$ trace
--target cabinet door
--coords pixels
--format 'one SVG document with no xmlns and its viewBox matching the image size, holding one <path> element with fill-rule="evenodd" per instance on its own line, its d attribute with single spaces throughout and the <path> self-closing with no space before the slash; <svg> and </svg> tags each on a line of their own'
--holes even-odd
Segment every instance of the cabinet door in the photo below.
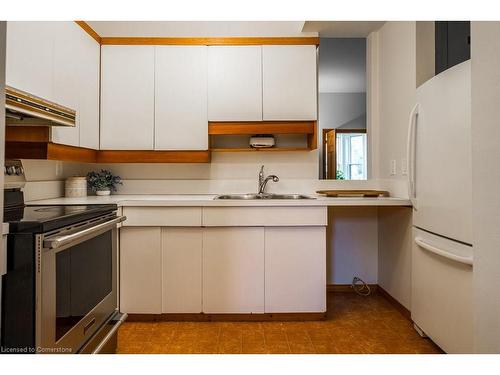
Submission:
<svg viewBox="0 0 500 375">
<path fill-rule="evenodd" d="M 208 313 L 264 313 L 264 227 L 246 227 L 242 228 L 228 227 L 224 228 L 205 228 L 203 236 L 203 312 Z"/>
<path fill-rule="evenodd" d="M 317 78 L 316 47 L 311 45 L 302 45 L 298 46 L 262 46 L 263 62 L 263 120 L 317 120 Z"/>
<path fill-rule="evenodd" d="M 325 227 L 296 227 L 292 228 L 278 227 L 265 227 L 265 313 L 292 312 L 326 312 L 326 234 Z"/>
<path fill-rule="evenodd" d="M 155 150 L 208 150 L 207 90 L 207 46 L 157 46 L 155 53 Z"/>
<path fill-rule="evenodd" d="M 210 46 L 208 50 L 208 117 L 210 121 L 262 121 L 262 83 L 261 46 Z"/>
<path fill-rule="evenodd" d="M 65 22 L 54 22 L 55 33 L 54 42 L 54 65 L 53 82 L 54 92 L 53 97 L 55 102 L 62 105 L 70 108 L 76 111 L 76 123 L 75 127 L 52 127 L 52 142 L 63 144 L 79 147 L 79 139 L 81 118 L 80 105 L 80 97 L 84 94 L 80 91 L 81 87 L 80 73 L 82 68 L 81 54 L 81 33 L 83 30 L 74 22 L 69 21 Z"/>
<path fill-rule="evenodd" d="M 162 308 L 161 303 L 162 293 L 161 278 L 162 274 L 161 265 L 161 228 L 157 227 L 143 227 L 123 228 L 120 229 L 120 311 L 130 313 L 160 314 Z"/>
<path fill-rule="evenodd" d="M 153 150 L 154 126 L 154 46 L 118 46 L 104 45 L 101 50 L 101 111 L 100 148 L 111 150 Z"/>
<path fill-rule="evenodd" d="M 175 228 L 171 227 L 162 229 L 162 265 L 163 269 L 162 292 L 163 296 L 162 301 L 162 313 L 202 313 L 202 228 Z"/>
<path fill-rule="evenodd" d="M 6 69 L 6 84 L 21 90 L 26 91 L 32 94 L 49 100 L 53 100 L 53 70 L 54 30 L 54 22 L 31 22 L 20 21 L 16 22 L 10 21 L 7 24 Z"/>
<path fill-rule="evenodd" d="M 79 111 L 80 127 L 80 147 L 84 147 L 94 149 L 99 149 L 99 83 L 100 61 L 100 45 L 81 28 L 79 36 L 79 40 L 80 48 L 79 47 L 80 69 L 78 79 L 80 83 Z"/>
</svg>

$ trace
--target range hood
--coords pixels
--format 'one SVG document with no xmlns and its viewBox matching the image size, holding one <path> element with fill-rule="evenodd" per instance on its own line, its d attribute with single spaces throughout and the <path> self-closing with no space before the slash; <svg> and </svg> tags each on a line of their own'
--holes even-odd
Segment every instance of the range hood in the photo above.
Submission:
<svg viewBox="0 0 500 375">
<path fill-rule="evenodd" d="M 67 126 L 74 127 L 76 124 L 76 111 L 30 94 L 11 87 L 5 86 L 6 112 L 6 125 L 15 125 L 56 126 Z"/>
</svg>

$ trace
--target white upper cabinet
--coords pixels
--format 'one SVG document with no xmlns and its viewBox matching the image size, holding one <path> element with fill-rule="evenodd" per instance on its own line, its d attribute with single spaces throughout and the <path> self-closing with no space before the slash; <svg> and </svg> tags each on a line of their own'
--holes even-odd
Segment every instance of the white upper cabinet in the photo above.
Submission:
<svg viewBox="0 0 500 375">
<path fill-rule="evenodd" d="M 264 45 L 262 49 L 263 83 L 263 120 L 317 120 L 317 79 L 316 46 L 312 45 L 281 46 L 271 45 Z"/>
<path fill-rule="evenodd" d="M 101 113 L 100 148 L 106 150 L 152 150 L 154 135 L 154 62 L 155 46 L 121 46 L 104 45 L 101 50 Z"/>
<path fill-rule="evenodd" d="M 73 21 L 61 22 L 11 22 L 7 23 L 8 30 L 7 47 L 7 84 L 75 110 L 77 114 L 76 127 L 65 127 L 57 126 L 52 128 L 52 141 L 61 144 L 94 148 L 99 148 L 99 81 L 100 45 Z"/>
<path fill-rule="evenodd" d="M 80 58 L 82 54 L 79 42 L 81 38 L 83 30 L 74 22 L 55 22 L 54 51 L 53 100 L 59 104 L 70 108 L 76 110 L 76 127 L 52 127 L 52 142 L 75 146 L 79 146 L 79 138 L 81 114 L 79 104 L 82 93 L 80 92 L 81 84 L 79 77 L 83 65 Z"/>
<path fill-rule="evenodd" d="M 208 120 L 213 121 L 262 121 L 262 63 L 261 58 L 262 46 L 209 46 L 208 51 Z"/>
<path fill-rule="evenodd" d="M 18 89 L 25 91 L 48 100 L 53 100 L 53 78 L 54 30 L 56 23 L 52 22 L 14 22 L 8 21 L 7 26 L 6 69 L 6 84 Z"/>
<path fill-rule="evenodd" d="M 207 46 L 156 46 L 155 61 L 155 150 L 208 150 L 207 89 Z"/>
<path fill-rule="evenodd" d="M 81 92 L 79 106 L 80 140 L 80 146 L 93 149 L 99 149 L 99 102 L 100 46 L 95 40 L 82 29 L 80 31 L 80 51 L 79 55 L 80 59 L 80 70 L 78 79 L 80 83 L 79 88 Z"/>
<path fill-rule="evenodd" d="M 76 127 L 53 127 L 52 132 L 52 141 L 56 143 L 98 149 L 99 145 L 99 79 L 100 45 L 79 26 L 74 22 L 57 22 L 54 49 L 54 98 L 55 102 L 69 107 L 77 111 Z"/>
</svg>

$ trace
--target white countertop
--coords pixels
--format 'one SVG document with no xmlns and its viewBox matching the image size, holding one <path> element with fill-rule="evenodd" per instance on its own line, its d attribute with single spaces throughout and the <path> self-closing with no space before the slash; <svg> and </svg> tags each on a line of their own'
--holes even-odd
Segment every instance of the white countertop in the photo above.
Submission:
<svg viewBox="0 0 500 375">
<path fill-rule="evenodd" d="M 395 198 L 390 197 L 372 198 L 329 198 L 313 194 L 309 195 L 317 199 L 281 200 L 213 200 L 217 195 L 174 195 L 166 194 L 164 195 L 114 195 L 102 197 L 92 196 L 80 198 L 58 198 L 30 201 L 26 204 L 39 205 L 76 204 L 101 204 L 114 203 L 120 206 L 226 206 L 411 206 L 411 202 L 407 199 Z"/>
</svg>

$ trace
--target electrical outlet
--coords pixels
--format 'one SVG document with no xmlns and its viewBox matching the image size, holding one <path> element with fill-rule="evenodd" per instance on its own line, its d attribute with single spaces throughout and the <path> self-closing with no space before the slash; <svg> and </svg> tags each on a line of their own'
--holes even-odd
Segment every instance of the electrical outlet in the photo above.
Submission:
<svg viewBox="0 0 500 375">
<path fill-rule="evenodd" d="M 396 159 L 395 161 L 394 159 L 390 161 L 390 175 L 396 175 L 397 173 L 397 166 Z"/>
<path fill-rule="evenodd" d="M 402 165 L 401 163 L 401 170 L 403 176 L 407 175 L 407 161 L 404 157 L 401 161 Z"/>
</svg>

